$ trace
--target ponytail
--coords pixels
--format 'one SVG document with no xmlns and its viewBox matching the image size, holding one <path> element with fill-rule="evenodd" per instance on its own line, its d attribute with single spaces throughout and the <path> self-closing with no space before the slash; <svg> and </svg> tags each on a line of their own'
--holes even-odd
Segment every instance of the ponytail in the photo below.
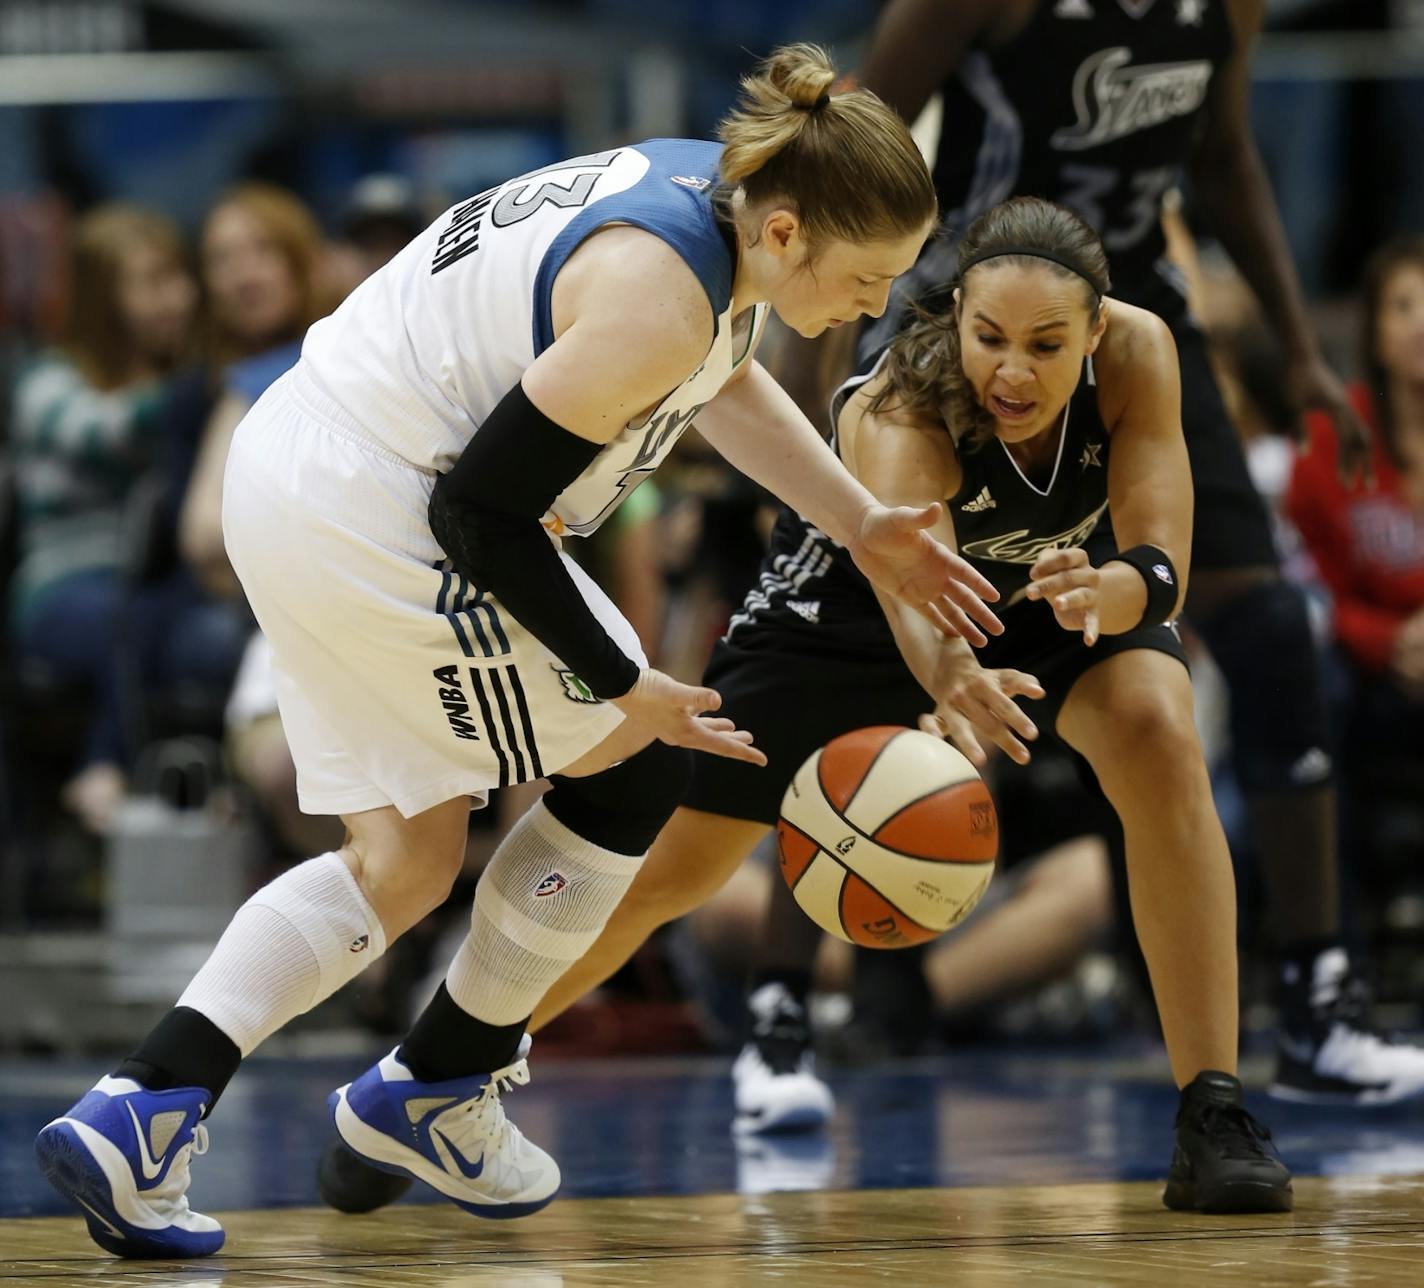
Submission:
<svg viewBox="0 0 1424 1288">
<path fill-rule="evenodd" d="M 937 214 L 937 200 L 923 159 L 902 120 L 876 96 L 861 88 L 833 95 L 837 73 L 824 49 L 806 43 L 781 47 L 752 74 L 743 78 L 738 102 L 716 131 L 723 144 L 719 205 L 733 218 L 731 199 L 739 190 L 744 196 L 743 209 L 756 214 L 779 201 L 793 207 L 801 222 L 807 244 L 814 247 L 831 238 L 860 243 L 899 238 L 925 227 Z"/>
</svg>

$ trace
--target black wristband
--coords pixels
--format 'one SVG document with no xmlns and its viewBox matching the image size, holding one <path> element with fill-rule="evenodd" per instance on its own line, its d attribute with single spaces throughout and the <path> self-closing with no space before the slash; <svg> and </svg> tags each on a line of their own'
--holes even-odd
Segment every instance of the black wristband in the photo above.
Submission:
<svg viewBox="0 0 1424 1288">
<path fill-rule="evenodd" d="M 489 591 L 525 629 L 554 653 L 600 699 L 623 696 L 635 685 L 641 668 L 617 646 L 587 604 L 540 521 L 559 494 L 583 472 L 603 448 L 566 430 L 535 408 L 518 382 L 491 412 L 451 470 L 436 482 L 428 510 L 433 535 L 457 569 L 478 588 Z"/>
<path fill-rule="evenodd" d="M 1146 606 L 1137 627 L 1161 624 L 1170 620 L 1174 615 L 1180 588 L 1174 566 L 1168 554 L 1160 548 L 1149 544 L 1143 544 L 1118 553 L 1105 562 L 1119 561 L 1131 565 L 1143 578 L 1147 592 Z"/>
</svg>

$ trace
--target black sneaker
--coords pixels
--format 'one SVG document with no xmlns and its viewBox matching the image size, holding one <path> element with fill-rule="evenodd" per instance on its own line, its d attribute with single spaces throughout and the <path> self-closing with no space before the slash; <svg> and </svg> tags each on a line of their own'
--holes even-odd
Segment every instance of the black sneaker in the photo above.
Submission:
<svg viewBox="0 0 1424 1288">
<path fill-rule="evenodd" d="M 829 1087 L 816 1075 L 809 1024 L 804 1009 L 781 983 L 770 982 L 757 989 L 747 1001 L 752 1025 L 750 1038 L 733 1064 L 735 1131 L 749 1133 L 819 1129 L 831 1116 L 835 1103 Z"/>
<path fill-rule="evenodd" d="M 1202 1071 L 1182 1092 L 1175 1124 L 1176 1146 L 1163 1199 L 1168 1208 L 1209 1213 L 1286 1212 L 1293 1208 L 1291 1176 L 1270 1145 L 1271 1133 L 1244 1108 L 1241 1082 L 1233 1076 L 1217 1071 Z"/>
<path fill-rule="evenodd" d="M 409 1177 L 381 1171 L 358 1156 L 340 1139 L 334 1139 L 327 1145 L 320 1159 L 317 1176 L 319 1194 L 325 1203 L 338 1211 L 354 1214 L 368 1213 L 395 1201 L 404 1195 L 413 1183 Z"/>
<path fill-rule="evenodd" d="M 1360 1106 L 1390 1104 L 1424 1093 L 1424 1048 L 1380 1031 L 1371 1020 L 1372 996 L 1363 981 L 1342 965 L 1340 977 L 1323 988 L 1308 981 L 1285 988 L 1282 998 L 1282 1025 L 1277 1039 L 1278 1059 L 1276 1077 L 1268 1090 L 1273 1097 L 1293 1102 Z M 1316 975 L 1328 974 L 1330 954 L 1323 954 Z"/>
</svg>

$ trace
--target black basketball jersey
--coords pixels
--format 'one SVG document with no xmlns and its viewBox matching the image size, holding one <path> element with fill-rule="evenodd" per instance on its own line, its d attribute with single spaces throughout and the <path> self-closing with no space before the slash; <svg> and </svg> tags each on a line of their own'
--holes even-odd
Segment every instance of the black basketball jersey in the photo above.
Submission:
<svg viewBox="0 0 1424 1288">
<path fill-rule="evenodd" d="M 960 234 L 983 212 L 1014 195 L 1041 196 L 1073 208 L 1101 233 L 1110 263 L 1114 296 L 1163 312 L 1163 274 L 1175 275 L 1165 260 L 1160 215 L 1162 195 L 1176 183 L 1189 154 L 1213 77 L 1231 52 L 1233 37 L 1224 0 L 1041 0 L 1023 31 L 1003 46 L 971 50 L 943 91 L 943 123 L 933 171 L 948 236 L 931 242 L 913 270 L 899 280 L 888 321 L 872 327 L 861 352 L 873 352 L 893 334 L 905 299 L 920 299 L 953 277 Z"/>
<path fill-rule="evenodd" d="M 1026 477 L 998 438 L 973 447 L 960 444 L 961 486 L 947 501 L 960 553 L 1000 591 L 999 612 L 1021 597 L 1034 562 L 1047 547 L 1081 547 L 1093 538 L 1093 561 L 1098 564 L 1115 552 L 1108 511 L 1107 476 L 1110 436 L 1102 422 L 1090 358 L 1067 406 L 1055 463 L 1049 476 L 1039 481 Z M 786 648 L 788 633 L 797 638 L 797 649 L 822 655 L 876 658 L 899 654 L 892 633 L 872 589 L 846 550 L 788 507 L 778 517 L 758 581 L 729 625 L 727 642 L 750 649 Z M 846 382 L 832 403 L 836 415 L 850 394 L 873 375 L 876 367 Z"/>
</svg>

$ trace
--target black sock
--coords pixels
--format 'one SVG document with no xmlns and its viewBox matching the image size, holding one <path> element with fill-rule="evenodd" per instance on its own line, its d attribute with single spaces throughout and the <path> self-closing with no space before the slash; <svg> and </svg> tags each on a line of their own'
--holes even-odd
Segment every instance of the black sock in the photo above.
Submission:
<svg viewBox="0 0 1424 1288">
<path fill-rule="evenodd" d="M 242 1058 L 238 1046 L 209 1019 L 194 1009 L 179 1006 L 173 1009 L 159 1022 L 134 1052 L 115 1069 L 113 1076 L 133 1079 L 145 1088 L 155 1091 L 194 1086 L 208 1090 L 212 1094 L 204 1115 L 209 1114 L 238 1067 Z"/>
<path fill-rule="evenodd" d="M 750 992 L 754 993 L 763 986 L 770 983 L 780 984 L 788 991 L 793 999 L 804 1012 L 812 982 L 812 975 L 809 970 L 790 968 L 771 968 L 757 971 L 754 975 Z"/>
<path fill-rule="evenodd" d="M 489 1024 L 477 1019 L 454 1003 L 443 981 L 431 1002 L 415 1021 L 398 1052 L 398 1057 L 421 1082 L 438 1082 L 490 1072 L 508 1065 L 514 1059 L 528 1023 L 528 1018 L 503 1026 Z"/>
</svg>

